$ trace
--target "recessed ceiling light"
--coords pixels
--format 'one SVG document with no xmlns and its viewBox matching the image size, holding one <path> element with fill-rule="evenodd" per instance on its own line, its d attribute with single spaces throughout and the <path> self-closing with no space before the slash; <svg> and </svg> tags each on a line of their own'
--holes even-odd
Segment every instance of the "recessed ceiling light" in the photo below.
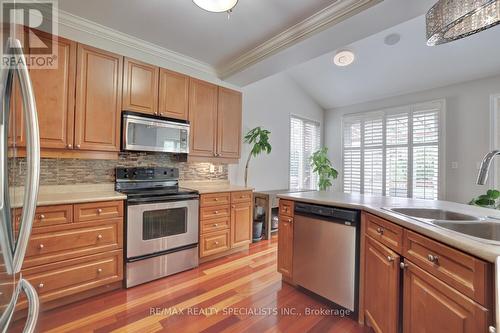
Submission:
<svg viewBox="0 0 500 333">
<path fill-rule="evenodd" d="M 229 12 L 235 7 L 238 2 L 238 0 L 193 0 L 194 3 L 201 8 L 207 11 L 212 12 Z"/>
<path fill-rule="evenodd" d="M 351 51 L 347 50 L 343 50 L 336 53 L 334 57 L 334 64 L 340 67 L 343 67 L 351 65 L 354 62 L 355 58 L 355 54 Z"/>
</svg>

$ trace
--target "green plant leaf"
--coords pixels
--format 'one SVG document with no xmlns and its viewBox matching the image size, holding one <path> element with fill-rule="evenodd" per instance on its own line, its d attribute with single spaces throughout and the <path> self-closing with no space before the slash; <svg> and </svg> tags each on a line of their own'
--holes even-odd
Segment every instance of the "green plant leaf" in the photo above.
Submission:
<svg viewBox="0 0 500 333">
<path fill-rule="evenodd" d="M 487 196 L 492 199 L 495 200 L 500 198 L 500 191 L 491 189 L 487 191 Z"/>
<path fill-rule="evenodd" d="M 338 171 L 333 168 L 327 154 L 328 154 L 328 147 L 323 147 L 312 154 L 310 158 L 310 162 L 314 173 L 318 174 L 318 188 L 323 191 L 326 190 L 332 186 L 332 181 L 338 177 Z"/>
</svg>

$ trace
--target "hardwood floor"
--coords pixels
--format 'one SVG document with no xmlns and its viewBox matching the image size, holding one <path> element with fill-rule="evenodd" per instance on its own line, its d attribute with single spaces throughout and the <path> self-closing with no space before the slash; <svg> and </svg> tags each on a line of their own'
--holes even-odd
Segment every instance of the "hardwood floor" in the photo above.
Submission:
<svg viewBox="0 0 500 333">
<path fill-rule="evenodd" d="M 192 270 L 126 290 L 120 290 L 86 300 L 58 309 L 40 313 L 38 331 L 54 333 L 65 332 L 184 332 L 321 332 L 344 333 L 369 333 L 368 329 L 361 327 L 353 320 L 332 315 L 322 315 L 318 313 L 307 315 L 305 311 L 317 311 L 330 309 L 325 303 L 281 282 L 281 276 L 276 269 L 277 239 L 252 244 L 249 250 L 200 265 L 197 269 Z M 19 333 L 22 329 L 19 322 L 11 331 Z"/>
</svg>

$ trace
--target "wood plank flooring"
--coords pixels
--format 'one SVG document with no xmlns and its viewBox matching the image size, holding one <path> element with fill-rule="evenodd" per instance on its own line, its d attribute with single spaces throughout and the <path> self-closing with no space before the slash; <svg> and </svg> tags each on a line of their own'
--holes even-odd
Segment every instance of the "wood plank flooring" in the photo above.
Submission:
<svg viewBox="0 0 500 333">
<path fill-rule="evenodd" d="M 361 327 L 353 320 L 337 316 L 320 314 L 307 315 L 306 311 L 314 310 L 319 311 L 331 308 L 316 297 L 312 297 L 282 282 L 281 277 L 276 268 L 277 253 L 277 242 L 275 238 L 270 241 L 264 241 L 251 245 L 250 250 L 203 264 L 195 269 L 133 288 L 115 291 L 54 310 L 41 313 L 38 326 L 38 332 L 58 333 L 63 332 L 93 332 L 97 333 L 120 332 L 181 332 L 185 333 L 198 332 L 320 332 L 343 333 L 369 333 L 368 329 Z M 22 332 L 21 322 L 13 326 L 12 332 Z"/>
</svg>

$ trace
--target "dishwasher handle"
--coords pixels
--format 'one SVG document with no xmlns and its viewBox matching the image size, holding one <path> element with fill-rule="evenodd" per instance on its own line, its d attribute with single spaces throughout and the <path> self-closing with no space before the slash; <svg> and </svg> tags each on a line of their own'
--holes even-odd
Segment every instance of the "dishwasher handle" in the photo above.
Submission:
<svg viewBox="0 0 500 333">
<path fill-rule="evenodd" d="M 341 221 L 344 222 L 349 222 L 352 226 L 359 224 L 360 218 L 360 213 L 359 211 L 341 208 L 301 203 L 295 203 L 295 213 L 299 215 L 303 215 L 315 217 L 319 217 L 324 219 Z"/>
</svg>

